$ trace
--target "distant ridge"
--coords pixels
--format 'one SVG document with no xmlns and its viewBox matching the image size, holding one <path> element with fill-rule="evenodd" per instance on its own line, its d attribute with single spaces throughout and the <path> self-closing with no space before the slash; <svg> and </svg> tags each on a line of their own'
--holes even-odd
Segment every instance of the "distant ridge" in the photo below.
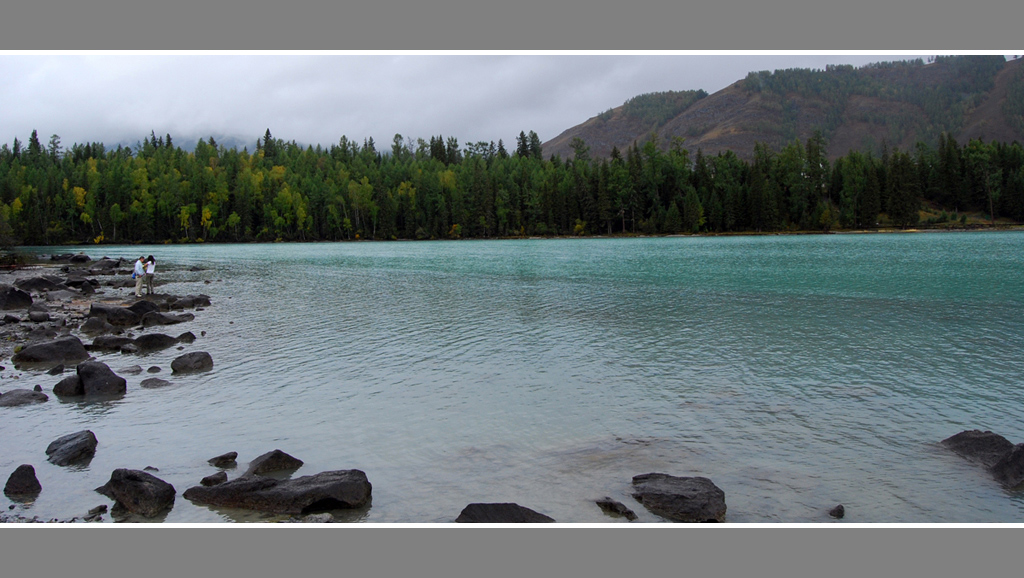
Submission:
<svg viewBox="0 0 1024 578">
<path fill-rule="evenodd" d="M 622 152 L 635 142 L 642 144 L 655 132 L 663 149 L 668 149 L 673 139 L 682 137 L 684 147 L 694 154 L 699 147 L 707 155 L 730 149 L 743 159 L 751 159 L 755 142 L 762 142 L 777 150 L 795 139 L 804 141 L 820 129 L 828 142 L 828 154 L 833 159 L 852 150 L 880 150 L 883 142 L 907 151 L 920 140 L 935 147 L 939 134 L 945 131 L 961 143 L 977 138 L 987 141 L 1024 142 L 1024 59 L 1005 60 L 1003 56 L 955 56 L 936 58 L 934 62 L 914 61 L 872 64 L 858 69 L 848 65 L 830 66 L 823 70 L 796 69 L 756 72 L 711 95 L 698 91 L 643 94 L 569 129 L 542 145 L 545 156 L 573 157 L 573 139 L 582 138 L 592 157 L 608 157 L 615 146 Z M 671 105 L 681 103 L 687 95 L 694 96 L 676 109 Z"/>
</svg>

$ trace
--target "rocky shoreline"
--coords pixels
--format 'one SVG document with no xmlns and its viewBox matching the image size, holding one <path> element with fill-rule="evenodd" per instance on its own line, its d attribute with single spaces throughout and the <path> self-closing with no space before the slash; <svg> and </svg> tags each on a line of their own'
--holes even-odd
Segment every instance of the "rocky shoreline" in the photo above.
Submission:
<svg viewBox="0 0 1024 578">
<path fill-rule="evenodd" d="M 57 382 L 49 393 L 39 387 L 9 389 L 9 379 L 0 393 L 0 413 L 21 405 L 46 403 L 51 397 L 78 399 L 119 397 L 128 393 L 124 375 L 162 372 L 159 366 L 128 365 L 114 369 L 94 358 L 93 353 L 119 352 L 127 356 L 175 348 L 182 351 L 206 335 L 184 332 L 175 336 L 161 332 L 171 325 L 190 321 L 212 304 L 209 296 L 154 294 L 135 299 L 129 260 L 105 258 L 93 262 L 85 255 L 54 255 L 46 263 L 8 272 L 0 287 L 0 377 L 5 365 L 12 364 L 20 371 L 44 372 Z M 229 452 L 206 460 L 217 470 L 180 494 L 196 505 L 241 509 L 278 516 L 287 515 L 292 523 L 336 523 L 333 511 L 365 508 L 371 503 L 373 487 L 364 471 L 344 468 L 291 478 L 304 462 L 276 448 L 251 460 L 242 473 L 229 479 L 228 472 L 237 468 L 237 452 Z M 630 496 L 652 514 L 665 521 L 688 522 L 727 522 L 725 492 L 706 477 L 679 477 L 663 473 L 646 473 L 632 477 Z M 108 515 L 115 521 L 160 521 L 173 506 L 179 491 L 159 477 L 156 468 L 132 469 L 118 468 L 96 492 L 112 501 Z M 1024 444 L 1015 445 L 999 435 L 972 429 L 943 440 L 941 445 L 987 468 L 999 483 L 1010 489 L 1024 483 Z M 552 517 L 515 503 L 469 503 L 452 521 L 462 523 L 552 523 Z M 62 468 L 90 462 L 99 442 L 90 430 L 57 436 L 45 451 L 47 461 Z M 33 464 L 21 464 L 9 476 L 3 492 L 12 502 L 29 503 L 44 490 L 35 476 Z M 109 504 L 101 504 L 84 514 L 63 518 L 28 517 L 17 512 L 13 503 L 9 512 L 0 513 L 0 523 L 104 523 Z M 213 370 L 215 361 L 207 351 L 193 350 L 178 355 L 170 364 L 171 376 Z M 637 520 L 639 516 L 622 502 L 607 496 L 590 502 L 611 519 Z M 822 517 L 843 518 L 847 509 L 841 505 L 822 506 Z M 171 381 L 151 376 L 138 385 L 144 389 L 171 385 Z"/>
</svg>

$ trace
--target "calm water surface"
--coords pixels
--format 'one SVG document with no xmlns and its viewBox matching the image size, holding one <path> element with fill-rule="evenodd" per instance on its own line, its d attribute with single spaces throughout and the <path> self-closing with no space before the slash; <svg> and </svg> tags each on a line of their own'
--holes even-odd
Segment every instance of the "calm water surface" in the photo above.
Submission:
<svg viewBox="0 0 1024 578">
<path fill-rule="evenodd" d="M 167 333 L 208 332 L 187 349 L 211 352 L 214 371 L 186 377 L 168 375 L 176 349 L 139 357 L 107 353 L 97 358 L 114 368 L 160 365 L 173 386 L 149 391 L 137 384 L 150 375 L 128 376 L 128 394 L 111 402 L 63 402 L 51 394 L 57 377 L 9 368 L 0 373 L 3 390 L 40 384 L 52 399 L 41 405 L 0 409 L 0 472 L 5 477 L 21 463 L 33 463 L 44 491 L 19 513 L 66 518 L 110 501 L 93 492 L 115 468 L 152 466 L 179 491 L 167 522 L 267 521 L 261 514 L 193 505 L 180 493 L 216 470 L 205 460 L 230 450 L 239 452 L 239 466 L 276 447 L 307 462 L 295 476 L 333 469 L 361 468 L 374 486 L 371 506 L 336 516 L 366 522 L 450 522 L 470 502 L 516 502 L 564 522 L 615 523 L 592 503 L 607 494 L 627 504 L 646 522 L 661 521 L 629 497 L 631 476 L 649 472 L 708 476 L 726 492 L 729 522 L 828 522 L 827 509 L 842 502 L 849 522 L 1024 522 L 1024 492 L 1005 491 L 986 473 L 936 444 L 961 429 L 987 429 L 1024 443 L 1024 233 L 1007 233 L 234 245 L 73 248 L 97 257 L 155 254 L 166 293 L 207 293 L 213 305 Z M 44 449 L 53 438 L 90 428 L 101 442 L 89 465 L 69 470 L 46 463 Z"/>
</svg>

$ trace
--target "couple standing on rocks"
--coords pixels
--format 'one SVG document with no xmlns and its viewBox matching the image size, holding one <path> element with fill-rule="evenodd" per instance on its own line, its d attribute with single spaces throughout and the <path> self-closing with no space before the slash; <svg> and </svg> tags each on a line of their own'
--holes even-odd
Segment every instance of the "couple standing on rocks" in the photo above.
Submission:
<svg viewBox="0 0 1024 578">
<path fill-rule="evenodd" d="M 155 270 L 155 258 L 151 255 L 148 257 L 141 257 L 135 262 L 133 276 L 136 281 L 135 290 L 135 296 L 139 297 L 143 296 L 141 292 L 144 278 L 146 283 L 148 295 L 153 293 L 153 281 Z"/>
</svg>

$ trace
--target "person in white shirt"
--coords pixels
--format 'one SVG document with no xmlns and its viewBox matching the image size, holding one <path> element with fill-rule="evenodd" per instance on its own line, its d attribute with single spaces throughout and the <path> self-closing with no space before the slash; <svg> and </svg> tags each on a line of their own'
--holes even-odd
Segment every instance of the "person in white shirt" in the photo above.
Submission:
<svg viewBox="0 0 1024 578">
<path fill-rule="evenodd" d="M 140 256 L 134 265 L 133 277 L 135 280 L 135 297 L 142 297 L 142 289 L 145 272 L 145 257 Z"/>
<path fill-rule="evenodd" d="M 147 259 L 145 270 L 145 275 L 147 290 L 147 294 L 150 295 L 154 293 L 153 282 L 155 270 L 155 259 L 151 254 Z"/>
</svg>

